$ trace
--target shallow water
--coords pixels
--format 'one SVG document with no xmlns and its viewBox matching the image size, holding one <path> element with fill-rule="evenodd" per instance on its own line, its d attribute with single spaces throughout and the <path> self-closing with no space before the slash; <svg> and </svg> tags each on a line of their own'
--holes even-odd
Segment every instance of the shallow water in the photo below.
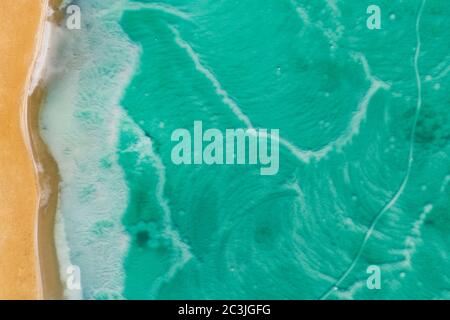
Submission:
<svg viewBox="0 0 450 320">
<path fill-rule="evenodd" d="M 180 1 L 107 1 L 75 1 L 82 9 L 82 30 L 73 31 L 58 28 L 59 45 L 53 51 L 49 96 L 42 110 L 41 131 L 59 165 L 62 180 L 56 239 L 63 277 L 69 263 L 81 267 L 82 293 L 67 289 L 68 296 L 92 299 L 119 298 L 159 299 L 163 298 L 202 299 L 334 299 L 449 298 L 450 165 L 449 72 L 449 6 L 439 1 L 381 1 L 382 30 L 366 29 L 366 1 Z M 192 129 L 194 121 L 202 121 L 205 128 L 264 128 L 280 130 L 280 170 L 275 176 L 261 176 L 257 165 L 174 165 L 171 160 L 171 131 L 180 128 Z M 368 266 L 381 267 L 381 290 L 369 290 L 366 284 Z"/>
</svg>

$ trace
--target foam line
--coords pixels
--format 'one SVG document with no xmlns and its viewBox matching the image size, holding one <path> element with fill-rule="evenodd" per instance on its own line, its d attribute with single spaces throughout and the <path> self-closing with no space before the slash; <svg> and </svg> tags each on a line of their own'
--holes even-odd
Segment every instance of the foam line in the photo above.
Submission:
<svg viewBox="0 0 450 320">
<path fill-rule="evenodd" d="M 152 141 L 134 121 L 127 115 L 125 115 L 129 122 L 133 124 L 139 139 L 139 143 L 126 151 L 138 151 L 141 157 L 146 156 L 149 158 L 156 171 L 158 178 L 155 195 L 158 202 L 162 209 L 164 214 L 163 218 L 164 232 L 173 240 L 175 247 L 181 251 L 181 259 L 172 265 L 164 278 L 156 282 L 151 290 L 155 296 L 163 282 L 171 278 L 192 258 L 192 254 L 188 245 L 184 243 L 177 231 L 172 228 L 172 215 L 170 207 L 167 200 L 164 195 L 164 191 L 166 182 L 166 169 L 162 160 L 154 150 Z M 138 150 L 147 150 L 146 154 Z"/>
<path fill-rule="evenodd" d="M 320 160 L 335 148 L 340 149 L 352 140 L 353 136 L 359 133 L 361 123 L 365 118 L 368 106 L 372 98 L 380 88 L 388 89 L 389 85 L 375 77 L 371 73 L 370 68 L 365 57 L 360 53 L 354 53 L 354 57 L 360 60 L 363 65 L 367 79 L 371 81 L 371 85 L 365 96 L 360 102 L 358 106 L 358 110 L 352 118 L 349 127 L 346 131 L 346 134 L 317 151 L 306 150 L 302 150 L 288 140 L 281 137 L 273 137 L 268 133 L 268 137 L 278 140 L 280 144 L 286 148 L 296 158 L 305 163 L 309 163 L 311 159 Z M 173 26 L 168 26 L 174 35 L 176 44 L 181 48 L 185 50 L 193 62 L 197 70 L 205 76 L 210 81 L 218 95 L 222 97 L 222 101 L 226 104 L 239 120 L 243 122 L 249 130 L 255 128 L 250 119 L 230 96 L 212 72 L 201 63 L 199 55 L 194 50 L 189 43 L 182 38 L 179 31 Z"/>
<path fill-rule="evenodd" d="M 174 27 L 170 26 L 171 31 L 174 33 L 175 41 L 181 48 L 185 49 L 191 59 L 194 63 L 197 70 L 205 76 L 211 83 L 215 89 L 215 92 L 222 97 L 223 104 L 226 104 L 239 120 L 243 122 L 248 129 L 255 129 L 250 119 L 233 100 L 225 89 L 223 89 L 222 85 L 211 71 L 201 63 L 199 56 L 193 49 L 181 36 L 178 30 Z M 310 159 L 314 156 L 314 152 L 310 151 L 303 151 L 287 140 L 281 137 L 273 137 L 267 133 L 267 137 L 278 140 L 280 144 L 289 150 L 295 157 L 303 162 L 308 163 Z M 262 133 L 260 133 L 260 137 L 264 137 Z"/>
<path fill-rule="evenodd" d="M 249 128 L 254 128 L 250 120 L 233 100 L 222 86 L 213 73 L 204 66 L 202 64 L 198 55 L 189 44 L 184 40 L 182 38 L 178 30 L 174 27 L 170 25 L 170 29 L 175 36 L 175 41 L 179 47 L 184 48 L 193 62 L 197 70 L 205 76 L 211 83 L 215 89 L 215 91 L 218 95 L 222 97 L 222 101 L 227 105 L 240 121 L 241 121 Z"/>
<path fill-rule="evenodd" d="M 128 188 L 123 170 L 118 161 L 117 153 L 120 124 L 122 120 L 120 101 L 138 66 L 140 48 L 130 42 L 117 23 L 122 13 L 116 10 L 111 11 L 107 20 L 99 19 L 96 13 L 120 2 L 115 0 L 87 1 L 84 8 L 83 21 L 92 27 L 87 30 L 83 29 L 75 32 L 63 28 L 54 34 L 61 43 L 60 50 L 47 68 L 55 68 L 56 77 L 42 110 L 42 136 L 59 166 L 61 178 L 55 240 L 61 275 L 66 278 L 67 266 L 74 264 L 81 268 L 82 297 L 89 299 L 105 296 L 123 298 L 125 278 L 124 261 L 129 245 L 129 236 L 124 230 L 121 219 L 128 202 Z M 94 125 L 89 116 L 76 116 L 87 109 L 102 120 L 102 125 Z M 110 226 L 107 232 L 100 234 L 95 231 L 103 222 L 107 222 Z M 81 292 L 65 291 L 67 298 L 78 298 Z M 90 44 L 99 42 L 93 55 Z M 116 58 L 126 56 L 126 61 Z M 89 130 L 80 130 L 86 126 Z"/>
<path fill-rule="evenodd" d="M 147 9 L 151 10 L 155 10 L 167 13 L 171 15 L 173 15 L 185 20 L 190 20 L 191 16 L 188 14 L 172 6 L 166 4 L 160 3 L 147 3 L 131 2 L 133 3 L 128 3 L 125 9 L 125 10 L 129 10 L 136 11 Z"/>
<path fill-rule="evenodd" d="M 417 88 L 417 98 L 416 111 L 411 134 L 410 139 L 410 143 L 407 167 L 406 173 L 397 191 L 387 204 L 383 207 L 373 220 L 366 233 L 355 257 L 352 262 L 336 283 L 333 284 L 330 289 L 321 296 L 320 299 L 326 299 L 331 293 L 337 289 L 339 285 L 343 282 L 354 268 L 359 260 L 369 239 L 371 236 L 379 220 L 397 201 L 403 192 L 409 180 L 413 161 L 415 136 L 416 128 L 422 105 L 422 95 L 420 74 L 418 64 L 421 46 L 420 33 L 420 21 L 426 0 L 422 0 L 416 19 L 416 23 L 415 27 L 416 33 L 416 41 L 417 43 L 414 58 L 414 65 L 415 77 Z"/>
<path fill-rule="evenodd" d="M 422 212 L 419 217 L 415 222 L 412 227 L 411 234 L 405 240 L 404 244 L 406 248 L 402 253 L 405 257 L 405 262 L 407 267 L 411 267 L 411 262 L 413 254 L 416 252 L 417 245 L 421 238 L 421 229 L 428 215 L 433 209 L 433 205 L 429 204 L 424 207 Z"/>
</svg>

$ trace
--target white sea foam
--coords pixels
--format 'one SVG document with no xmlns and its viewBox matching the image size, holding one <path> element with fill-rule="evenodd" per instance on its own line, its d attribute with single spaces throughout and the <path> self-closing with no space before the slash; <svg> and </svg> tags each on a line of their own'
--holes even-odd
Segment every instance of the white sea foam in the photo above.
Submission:
<svg viewBox="0 0 450 320">
<path fill-rule="evenodd" d="M 223 103 L 228 106 L 233 113 L 240 121 L 244 123 L 247 128 L 251 129 L 255 129 L 250 119 L 242 110 L 223 87 L 212 71 L 210 71 L 207 67 L 203 65 L 198 54 L 193 49 L 190 44 L 183 39 L 179 31 L 174 26 L 169 26 L 175 37 L 175 41 L 181 48 L 185 50 L 193 62 L 197 70 L 207 78 L 215 89 L 216 94 L 222 97 Z M 268 133 L 268 137 L 278 140 L 280 144 L 287 148 L 294 156 L 303 162 L 307 163 L 314 154 L 314 153 L 307 151 L 302 151 L 292 143 L 281 137 L 273 137 Z"/>
<path fill-rule="evenodd" d="M 373 96 L 377 93 L 379 89 L 390 89 L 389 85 L 372 75 L 369 65 L 365 57 L 362 53 L 353 53 L 354 58 L 361 61 L 366 77 L 371 83 L 367 93 L 359 103 L 357 109 L 352 118 L 348 127 L 343 134 L 335 140 L 318 150 L 302 150 L 288 140 L 282 137 L 272 137 L 269 133 L 268 137 L 278 140 L 280 144 L 286 148 L 291 154 L 304 163 L 308 163 L 313 159 L 319 161 L 332 151 L 339 151 L 350 142 L 359 132 L 361 124 L 365 118 L 367 113 L 367 109 Z M 229 93 L 225 90 L 220 82 L 209 68 L 202 63 L 200 56 L 194 50 L 190 44 L 182 38 L 180 32 L 173 26 L 169 26 L 170 30 L 173 32 L 177 45 L 186 51 L 188 55 L 193 62 L 197 70 L 207 78 L 215 89 L 216 94 L 222 97 L 222 101 L 245 126 L 250 129 L 255 129 L 249 116 L 245 114 L 239 105 L 230 97 Z"/>
<path fill-rule="evenodd" d="M 156 296 L 162 284 L 166 281 L 172 279 L 179 270 L 193 257 L 189 247 L 181 238 L 176 229 L 173 228 L 172 215 L 168 202 L 164 194 L 164 190 L 166 182 L 166 169 L 164 164 L 159 156 L 154 150 L 152 141 L 131 118 L 125 115 L 125 121 L 131 123 L 134 133 L 138 138 L 138 142 L 122 152 L 136 152 L 139 156 L 138 162 L 142 162 L 144 158 L 149 159 L 155 169 L 158 179 L 156 187 L 156 198 L 164 213 L 163 217 L 164 233 L 167 236 L 172 240 L 174 245 L 179 251 L 179 258 L 174 262 L 168 270 L 165 276 L 159 279 L 155 282 L 150 290 L 152 296 Z"/>
<path fill-rule="evenodd" d="M 180 32 L 174 26 L 170 26 L 170 29 L 173 33 L 175 37 L 175 41 L 177 45 L 184 49 L 193 62 L 197 70 L 205 76 L 211 83 L 215 89 L 216 94 L 222 97 L 222 101 L 225 103 L 241 122 L 242 121 L 248 128 L 253 128 L 253 124 L 251 122 L 249 118 L 229 95 L 227 91 L 223 89 L 222 85 L 212 72 L 206 67 L 202 63 L 199 56 L 193 49 L 189 43 L 182 39 Z"/>
<path fill-rule="evenodd" d="M 83 23 L 90 25 L 89 31 L 82 30 L 62 32 L 60 49 L 62 54 L 51 61 L 50 67 L 60 72 L 50 85 L 48 97 L 42 113 L 42 134 L 58 164 L 61 176 L 59 209 L 57 215 L 56 242 L 62 277 L 66 275 L 67 266 L 78 265 L 81 270 L 81 281 L 84 298 L 107 297 L 122 298 L 125 276 L 123 268 L 123 260 L 129 247 L 129 238 L 122 225 L 122 217 L 128 202 L 128 190 L 124 175 L 117 158 L 118 128 L 124 117 L 119 103 L 123 93 L 136 69 L 140 50 L 130 42 L 119 26 L 121 10 L 100 20 L 91 12 L 110 7 L 114 1 L 88 2 L 83 9 Z M 69 298 L 77 298 L 81 292 L 65 291 Z M 96 49 L 93 53 L 91 43 L 96 43 Z"/>
<path fill-rule="evenodd" d="M 132 2 L 128 2 L 125 8 L 127 10 L 146 10 L 144 9 L 150 10 L 154 10 L 164 12 L 178 17 L 185 20 L 190 20 L 191 16 L 187 13 L 175 7 L 162 3 L 152 3 Z"/>
<path fill-rule="evenodd" d="M 415 222 L 411 230 L 411 234 L 407 237 L 404 242 L 405 250 L 403 250 L 403 254 L 405 259 L 405 263 L 408 268 L 411 268 L 412 263 L 411 262 L 414 254 L 418 245 L 421 241 L 421 229 L 428 215 L 433 209 L 433 204 L 427 204 L 423 209 L 419 217 Z"/>
<path fill-rule="evenodd" d="M 421 49 L 420 28 L 420 22 L 422 14 L 426 1 L 427 0 L 422 0 L 416 19 L 415 29 L 416 35 L 416 47 L 414 57 L 414 68 L 417 91 L 417 101 L 415 113 L 410 139 L 409 150 L 407 164 L 406 173 L 398 189 L 397 190 L 383 208 L 376 214 L 365 235 L 359 247 L 357 254 L 348 267 L 338 280 L 337 282 L 332 285 L 330 289 L 321 296 L 321 299 L 325 299 L 334 292 L 334 288 L 339 286 L 344 281 L 354 268 L 359 260 L 363 252 L 368 241 L 372 235 L 378 222 L 384 214 L 388 211 L 395 205 L 402 194 L 409 180 L 413 162 L 414 160 L 414 152 L 415 132 L 422 105 L 422 87 L 418 63 Z M 366 68 L 366 74 L 371 74 L 367 64 Z"/>
<path fill-rule="evenodd" d="M 57 240 L 57 247 L 59 270 L 60 274 L 63 281 L 63 294 L 65 299 L 72 300 L 81 300 L 83 296 L 81 284 L 80 285 L 80 289 L 71 289 L 67 287 L 66 282 L 67 271 L 72 264 L 71 262 L 70 247 L 68 243 L 66 234 L 65 229 L 64 220 L 61 214 L 57 214 L 55 221 L 55 237 Z M 57 210 L 59 213 L 59 206 Z"/>
</svg>

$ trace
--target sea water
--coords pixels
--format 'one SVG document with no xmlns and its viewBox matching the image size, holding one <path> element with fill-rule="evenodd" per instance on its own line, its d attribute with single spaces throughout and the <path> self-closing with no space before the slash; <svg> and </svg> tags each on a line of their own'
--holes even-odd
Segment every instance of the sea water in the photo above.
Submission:
<svg viewBox="0 0 450 320">
<path fill-rule="evenodd" d="M 59 166 L 61 178 L 56 240 L 62 279 L 66 282 L 68 266 L 80 267 L 81 290 L 67 288 L 66 296 L 90 299 L 340 299 L 449 298 L 450 201 L 449 36 L 449 6 L 437 0 L 377 1 L 381 11 L 381 30 L 371 30 L 366 27 L 368 1 L 237 0 L 215 1 L 172 1 L 83 0 L 71 2 L 81 8 L 81 30 L 68 30 L 62 23 L 55 32 L 56 41 L 48 67 L 49 93 L 41 113 L 41 132 Z M 279 172 L 270 176 L 259 175 L 260 167 L 247 165 L 176 165 L 171 159 L 173 132 L 178 129 L 192 130 L 194 121 L 201 121 L 205 130 L 264 128 L 279 130 Z M 381 288 L 372 288 L 366 284 L 374 265 L 381 271 Z"/>
</svg>

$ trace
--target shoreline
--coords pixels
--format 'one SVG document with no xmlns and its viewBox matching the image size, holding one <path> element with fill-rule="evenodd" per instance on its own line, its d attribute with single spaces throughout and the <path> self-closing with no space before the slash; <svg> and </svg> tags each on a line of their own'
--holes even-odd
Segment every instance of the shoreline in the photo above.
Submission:
<svg viewBox="0 0 450 320">
<path fill-rule="evenodd" d="M 60 277 L 59 266 L 56 249 L 54 229 L 58 203 L 60 178 L 57 164 L 51 155 L 47 146 L 40 135 L 39 121 L 40 109 L 45 99 L 46 93 L 46 84 L 42 77 L 51 41 L 52 16 L 50 10 L 57 12 L 60 0 L 41 0 L 41 17 L 39 27 L 37 32 L 34 56 L 27 80 L 24 101 L 22 122 L 24 129 L 25 140 L 33 163 L 37 185 L 37 205 L 35 235 L 36 267 L 37 273 L 38 299 L 63 299 L 63 285 Z"/>
</svg>

